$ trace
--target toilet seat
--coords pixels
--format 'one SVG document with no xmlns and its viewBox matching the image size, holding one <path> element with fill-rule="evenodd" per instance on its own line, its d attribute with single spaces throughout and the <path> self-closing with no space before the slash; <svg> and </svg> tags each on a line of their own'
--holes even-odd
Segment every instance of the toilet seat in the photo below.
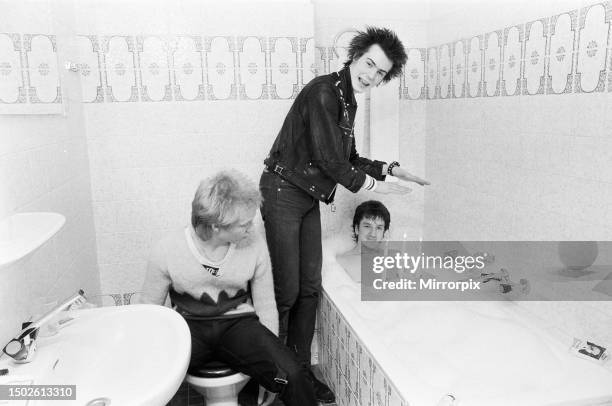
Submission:
<svg viewBox="0 0 612 406">
<path fill-rule="evenodd" d="M 225 364 L 218 361 L 212 361 L 199 368 L 189 369 L 186 376 L 186 381 L 196 386 L 205 387 L 217 387 L 235 384 L 244 380 L 251 379 L 248 375 L 235 371 Z"/>
<path fill-rule="evenodd" d="M 238 405 L 237 400 L 237 394 L 250 378 L 248 375 L 235 371 L 225 364 L 217 361 L 212 361 L 199 368 L 189 369 L 184 380 L 192 385 L 199 392 L 213 405 Z M 260 406 L 268 406 L 275 400 L 275 394 L 268 392 L 262 387 L 260 387 L 257 404 Z M 215 402 L 210 399 L 211 393 L 206 393 L 206 389 L 211 390 L 219 390 L 226 394 L 220 402 L 217 396 Z M 235 384 L 237 389 L 231 389 Z"/>
<path fill-rule="evenodd" d="M 238 373 L 237 372 L 224 363 L 219 361 L 211 361 L 200 367 L 196 368 L 191 368 L 188 370 L 188 374 L 193 376 L 203 378 L 219 378 L 231 375 Z"/>
</svg>

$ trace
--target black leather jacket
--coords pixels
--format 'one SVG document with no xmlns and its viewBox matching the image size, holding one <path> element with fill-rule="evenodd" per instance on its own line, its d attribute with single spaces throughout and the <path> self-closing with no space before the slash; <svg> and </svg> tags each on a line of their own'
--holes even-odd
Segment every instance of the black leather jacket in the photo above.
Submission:
<svg viewBox="0 0 612 406">
<path fill-rule="evenodd" d="M 381 174 L 384 162 L 371 160 L 359 156 L 356 150 L 353 130 L 357 106 L 351 82 L 349 69 L 345 68 L 339 72 L 317 77 L 308 83 L 296 98 L 271 149 L 268 157 L 264 162 L 269 171 L 273 171 L 302 189 L 316 199 L 328 203 L 333 201 L 337 183 L 341 184 L 352 192 L 357 192 L 362 186 L 366 178 L 366 173 L 378 180 L 384 180 L 385 176 Z"/>
</svg>

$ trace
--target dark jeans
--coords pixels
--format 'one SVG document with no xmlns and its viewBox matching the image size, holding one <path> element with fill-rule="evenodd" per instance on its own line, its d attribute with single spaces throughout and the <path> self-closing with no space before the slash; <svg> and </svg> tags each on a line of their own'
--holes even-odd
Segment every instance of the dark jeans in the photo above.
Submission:
<svg viewBox="0 0 612 406">
<path fill-rule="evenodd" d="M 311 345 L 314 333 L 316 314 L 321 288 L 321 270 L 322 256 L 319 202 L 303 191 L 274 173 L 263 171 L 260 182 L 260 189 L 263 195 L 262 216 L 265 226 L 267 242 L 270 254 L 274 279 L 275 294 L 279 316 L 279 337 L 286 342 L 289 348 L 296 351 L 300 364 L 305 367 L 310 367 Z"/>
<path fill-rule="evenodd" d="M 295 359 L 295 355 L 269 330 L 259 322 L 258 318 L 254 315 L 245 317 L 207 321 L 197 320 L 187 320 L 191 334 L 192 346 L 190 369 L 200 367 L 213 360 L 222 361 L 235 370 L 250 376 L 259 384 L 271 392 L 279 393 L 280 398 L 287 406 L 312 406 L 316 405 L 312 384 L 307 374 Z"/>
</svg>

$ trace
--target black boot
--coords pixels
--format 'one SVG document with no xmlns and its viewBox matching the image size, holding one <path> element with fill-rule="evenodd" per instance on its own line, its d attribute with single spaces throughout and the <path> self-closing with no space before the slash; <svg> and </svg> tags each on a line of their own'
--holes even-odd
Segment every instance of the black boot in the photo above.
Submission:
<svg viewBox="0 0 612 406">
<path fill-rule="evenodd" d="M 309 376 L 312 382 L 316 399 L 318 402 L 325 403 L 335 403 L 335 396 L 331 389 L 323 382 L 317 379 L 314 373 L 309 369 Z"/>
</svg>

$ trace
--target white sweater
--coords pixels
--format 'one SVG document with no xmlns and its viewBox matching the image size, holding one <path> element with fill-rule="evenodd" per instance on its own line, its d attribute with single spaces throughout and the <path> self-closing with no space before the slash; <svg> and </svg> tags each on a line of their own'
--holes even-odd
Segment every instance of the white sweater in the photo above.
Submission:
<svg viewBox="0 0 612 406">
<path fill-rule="evenodd" d="M 156 244 L 151 251 L 143 289 L 142 302 L 163 305 L 169 292 L 175 308 L 186 317 L 204 320 L 239 317 L 255 312 L 263 325 L 278 335 L 278 320 L 269 255 L 265 241 L 257 234 L 238 244 L 231 244 L 224 258 L 219 261 L 213 261 L 207 258 L 198 251 L 191 237 L 191 228 L 187 226 L 184 230 L 172 232 Z"/>
</svg>

